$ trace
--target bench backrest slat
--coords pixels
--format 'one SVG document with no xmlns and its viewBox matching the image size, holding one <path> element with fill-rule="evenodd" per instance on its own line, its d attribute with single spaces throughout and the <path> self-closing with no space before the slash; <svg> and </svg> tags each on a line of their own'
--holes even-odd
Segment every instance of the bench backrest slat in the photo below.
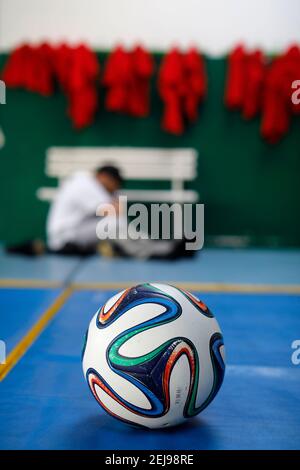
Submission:
<svg viewBox="0 0 300 470">
<path fill-rule="evenodd" d="M 47 150 L 46 165 L 46 175 L 61 179 L 67 177 L 75 171 L 86 170 L 92 170 L 104 164 L 113 164 L 119 167 L 125 179 L 139 179 L 144 180 L 148 179 L 189 181 L 195 179 L 197 172 L 197 152 L 193 149 L 172 149 L 113 147 L 52 147 Z"/>
</svg>

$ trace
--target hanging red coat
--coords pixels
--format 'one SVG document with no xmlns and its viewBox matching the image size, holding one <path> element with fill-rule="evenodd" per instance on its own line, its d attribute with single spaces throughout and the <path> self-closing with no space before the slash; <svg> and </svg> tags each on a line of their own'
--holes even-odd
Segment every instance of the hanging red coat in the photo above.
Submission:
<svg viewBox="0 0 300 470">
<path fill-rule="evenodd" d="M 69 74 L 69 90 L 76 90 L 84 88 L 88 84 L 90 85 L 95 84 L 99 74 L 99 66 L 97 58 L 94 52 L 84 45 L 82 44 L 72 49 L 72 60 L 70 61 Z"/>
<path fill-rule="evenodd" d="M 69 84 L 69 80 L 70 70 L 72 59 L 72 47 L 64 43 L 58 46 L 55 50 L 53 65 L 55 73 L 56 78 L 60 86 L 65 93 L 68 88 Z"/>
<path fill-rule="evenodd" d="M 263 108 L 261 130 L 263 137 L 271 143 L 277 143 L 288 131 L 291 119 L 292 112 L 298 112 L 298 107 L 293 104 L 291 99 L 292 91 L 292 83 L 296 78 L 300 70 L 299 64 L 300 62 L 300 52 L 298 46 L 293 46 L 284 54 L 273 61 L 269 68 L 265 86 Z"/>
<path fill-rule="evenodd" d="M 128 99 L 128 113 L 137 117 L 144 117 L 148 115 L 150 110 L 150 80 L 154 67 L 152 56 L 145 49 L 140 46 L 136 46 L 130 54 L 132 73 L 132 78 L 129 82 Z"/>
<path fill-rule="evenodd" d="M 149 95 L 150 91 L 150 78 L 153 72 L 153 61 L 151 55 L 139 45 L 130 52 L 125 50 L 121 45 L 112 52 L 108 58 L 105 66 L 103 82 L 107 89 L 105 104 L 107 110 L 112 111 L 120 112 L 139 117 L 144 117 L 149 113 L 150 103 Z"/>
<path fill-rule="evenodd" d="M 261 51 L 257 50 L 247 55 L 246 64 L 246 74 L 244 92 L 242 107 L 242 114 L 245 119 L 251 119 L 256 116 L 261 109 L 262 105 L 263 89 L 266 71 L 265 59 Z"/>
<path fill-rule="evenodd" d="M 261 128 L 261 135 L 270 143 L 275 143 L 279 141 L 288 130 L 290 121 L 290 114 L 287 106 L 285 100 L 281 85 L 280 70 L 276 70 L 273 64 L 273 68 L 269 71 L 266 79 L 263 106 Z"/>
<path fill-rule="evenodd" d="M 168 132 L 178 135 L 182 134 L 184 129 L 184 123 L 182 109 L 182 103 L 185 93 L 184 68 L 182 55 L 178 49 L 174 48 L 170 52 L 166 54 L 162 61 L 159 72 L 158 89 L 161 97 L 164 103 L 164 108 L 162 122 L 162 128 Z"/>
<path fill-rule="evenodd" d="M 29 91 L 38 93 L 47 96 L 52 95 L 54 84 L 54 78 L 52 62 L 52 58 L 53 50 L 51 46 L 45 43 L 39 46 L 33 46 L 25 44 L 15 49 L 9 57 L 2 74 L 3 79 L 8 87 L 16 87 L 23 88 Z"/>
<path fill-rule="evenodd" d="M 300 103 L 293 103 L 292 96 L 294 91 L 293 84 L 296 80 L 300 80 L 300 46 L 296 45 L 292 45 L 286 52 L 285 56 L 286 68 L 286 76 L 284 84 L 285 84 L 285 95 L 287 100 L 290 104 L 291 112 L 294 114 L 300 114 Z"/>
<path fill-rule="evenodd" d="M 246 75 L 246 67 L 247 55 L 243 46 L 239 45 L 232 51 L 228 58 L 228 65 L 227 78 L 225 92 L 225 102 L 226 106 L 230 109 L 241 109 L 243 105 L 245 89 Z"/>
<path fill-rule="evenodd" d="M 132 79 L 132 71 L 130 54 L 124 50 L 122 46 L 118 46 L 109 56 L 106 62 L 104 72 L 103 83 L 106 88 L 105 106 L 108 111 L 112 111 L 127 112 L 128 108 L 128 91 L 131 85 Z"/>
<path fill-rule="evenodd" d="M 57 81 L 66 95 L 68 100 L 68 112 L 76 128 L 81 128 L 91 123 L 96 112 L 98 100 L 97 91 L 97 83 L 99 71 L 99 67 L 96 55 L 89 48 L 84 45 L 73 47 L 63 44 L 55 48 L 46 43 L 37 46 L 23 45 L 16 49 L 10 56 L 4 68 L 3 74 L 3 78 L 8 87 L 20 87 L 32 92 L 36 92 L 46 96 L 51 95 L 54 89 L 55 81 Z"/>
<path fill-rule="evenodd" d="M 184 112 L 189 121 L 195 122 L 198 116 L 199 105 L 205 96 L 207 87 L 207 79 L 205 70 L 205 66 L 203 58 L 195 48 L 191 48 L 183 57 L 184 72 L 185 80 L 185 93 L 183 106 L 184 108 Z"/>
<path fill-rule="evenodd" d="M 68 98 L 68 113 L 72 121 L 75 128 L 79 129 L 91 124 L 93 121 L 98 105 L 97 83 L 99 74 L 99 65 L 96 55 L 86 46 L 82 44 L 76 47 L 72 47 L 65 45 L 60 46 L 57 50 L 57 54 L 56 69 L 57 77 L 62 89 Z"/>
<path fill-rule="evenodd" d="M 10 55 L 5 65 L 2 73 L 2 77 L 8 87 L 26 87 L 26 81 L 25 77 L 27 73 L 28 64 L 30 64 L 31 46 L 24 44 L 14 50 Z"/>
</svg>

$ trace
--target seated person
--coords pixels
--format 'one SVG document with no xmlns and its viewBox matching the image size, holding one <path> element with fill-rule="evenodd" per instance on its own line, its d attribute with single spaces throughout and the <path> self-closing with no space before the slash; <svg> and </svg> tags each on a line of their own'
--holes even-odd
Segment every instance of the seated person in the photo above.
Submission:
<svg viewBox="0 0 300 470">
<path fill-rule="evenodd" d="M 112 166 L 105 166 L 98 169 L 93 173 L 85 172 L 78 172 L 65 181 L 59 189 L 56 197 L 49 211 L 47 223 L 47 239 L 48 247 L 51 251 L 63 254 L 89 254 L 95 252 L 99 241 L 96 232 L 96 227 L 99 219 L 96 215 L 96 209 L 101 204 L 108 204 L 113 203 L 117 193 L 122 184 L 122 178 L 118 169 Z"/>
<path fill-rule="evenodd" d="M 58 192 L 57 196 L 50 209 L 47 224 L 48 247 L 52 251 L 63 254 L 76 254 L 87 255 L 100 251 L 103 255 L 103 247 L 111 247 L 108 251 L 112 254 L 141 258 L 163 258 L 172 259 L 187 254 L 184 249 L 184 241 L 137 239 L 139 240 L 109 238 L 105 244 L 98 239 L 96 228 L 100 218 L 96 216 L 96 211 L 100 204 L 113 204 L 118 214 L 119 209 L 117 199 L 118 190 L 122 187 L 122 177 L 118 169 L 112 166 L 102 166 L 92 173 L 77 173 L 64 183 Z M 122 222 L 122 217 L 116 217 L 115 224 Z"/>
<path fill-rule="evenodd" d="M 123 182 L 122 176 L 116 167 L 108 165 L 99 168 L 92 172 L 78 172 L 63 182 L 50 208 L 47 221 L 47 248 L 49 252 L 66 255 L 80 255 L 84 256 L 99 252 L 110 256 L 117 255 L 147 259 L 152 258 L 175 259 L 181 256 L 191 256 L 195 253 L 185 251 L 185 240 L 151 240 L 147 238 L 129 239 L 131 238 L 121 239 L 111 237 L 104 242 L 99 239 L 96 228 L 100 219 L 96 212 L 100 205 L 113 204 L 117 216 L 119 211 L 117 196 Z M 31 255 L 40 254 L 40 242 L 34 241 L 15 247 L 11 247 L 6 251 Z M 113 220 L 113 224 L 122 224 L 127 214 L 119 217 L 115 216 Z"/>
</svg>

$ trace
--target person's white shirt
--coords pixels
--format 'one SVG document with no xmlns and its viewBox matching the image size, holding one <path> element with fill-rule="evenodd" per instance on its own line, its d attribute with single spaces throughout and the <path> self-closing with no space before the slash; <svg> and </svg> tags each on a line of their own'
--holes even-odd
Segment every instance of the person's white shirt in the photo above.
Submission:
<svg viewBox="0 0 300 470">
<path fill-rule="evenodd" d="M 60 250 L 67 242 L 74 241 L 74 235 L 76 232 L 76 228 L 80 227 L 90 217 L 96 216 L 96 210 L 98 206 L 112 201 L 112 196 L 96 178 L 92 173 L 84 172 L 78 172 L 73 175 L 62 183 L 58 190 L 56 197 L 50 209 L 47 221 L 47 236 L 49 248 L 53 250 Z"/>
</svg>

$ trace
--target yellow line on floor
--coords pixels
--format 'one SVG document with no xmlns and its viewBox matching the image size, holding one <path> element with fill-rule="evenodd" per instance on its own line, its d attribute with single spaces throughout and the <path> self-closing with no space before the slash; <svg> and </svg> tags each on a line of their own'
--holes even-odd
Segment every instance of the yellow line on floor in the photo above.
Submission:
<svg viewBox="0 0 300 470">
<path fill-rule="evenodd" d="M 30 347 L 52 319 L 58 312 L 59 310 L 69 297 L 73 291 L 73 289 L 69 287 L 60 294 L 52 304 L 45 312 L 15 347 L 7 356 L 5 364 L 0 364 L 0 382 L 4 379 L 25 353 Z"/>
<path fill-rule="evenodd" d="M 180 282 L 172 282 L 165 281 L 165 282 L 188 290 L 205 292 L 226 293 L 252 293 L 256 294 L 263 293 L 286 294 L 291 294 L 300 295 L 300 285 L 286 285 L 282 284 L 278 285 L 272 284 L 245 284 L 223 283 L 202 283 Z M 76 283 L 72 284 L 73 289 L 78 290 L 111 290 L 124 289 L 134 285 L 140 284 L 140 282 L 125 282 L 105 283 L 90 282 L 86 283 Z"/>
<path fill-rule="evenodd" d="M 62 287 L 62 283 L 57 281 L 44 280 L 34 279 L 0 279 L 0 288 L 57 288 Z"/>
</svg>

